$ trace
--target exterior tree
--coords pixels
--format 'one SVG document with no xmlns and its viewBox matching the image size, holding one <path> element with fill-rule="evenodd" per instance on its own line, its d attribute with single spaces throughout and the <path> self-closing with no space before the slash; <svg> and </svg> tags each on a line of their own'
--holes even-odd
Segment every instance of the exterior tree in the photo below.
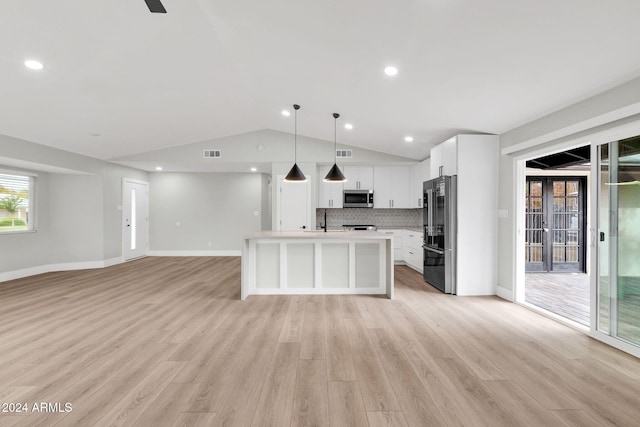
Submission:
<svg viewBox="0 0 640 427">
<path fill-rule="evenodd" d="M 0 199 L 0 208 L 7 211 L 12 214 L 15 214 L 19 207 L 23 199 L 16 195 L 10 195 Z M 12 226 L 15 226 L 15 217 L 12 217 Z"/>
</svg>

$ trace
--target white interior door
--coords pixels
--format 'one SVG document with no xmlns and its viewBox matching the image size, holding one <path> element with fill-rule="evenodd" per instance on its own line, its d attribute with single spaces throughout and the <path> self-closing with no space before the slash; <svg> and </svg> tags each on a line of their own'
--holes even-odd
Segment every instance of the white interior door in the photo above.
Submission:
<svg viewBox="0 0 640 427">
<path fill-rule="evenodd" d="M 124 179 L 123 184 L 123 257 L 125 261 L 146 256 L 148 249 L 148 183 L 141 181 L 128 179 Z"/>
<path fill-rule="evenodd" d="M 288 182 L 284 181 L 284 176 L 278 175 L 278 194 L 279 198 L 278 211 L 278 231 L 302 231 L 311 227 L 310 208 L 310 183 L 308 178 L 306 182 Z"/>
</svg>

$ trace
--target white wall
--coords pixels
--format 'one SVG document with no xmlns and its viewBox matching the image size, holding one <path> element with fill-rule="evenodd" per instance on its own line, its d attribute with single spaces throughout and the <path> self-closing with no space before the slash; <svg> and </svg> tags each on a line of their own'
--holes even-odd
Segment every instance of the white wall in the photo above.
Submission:
<svg viewBox="0 0 640 427">
<path fill-rule="evenodd" d="M 635 127 L 640 120 L 640 78 L 627 83 L 567 107 L 505 133 L 500 136 L 501 146 L 499 192 L 499 209 L 508 209 L 508 218 L 499 218 L 498 231 L 499 235 L 498 248 L 498 295 L 508 296 L 514 294 L 516 277 L 516 264 L 521 261 L 515 258 L 516 223 L 515 200 L 516 189 L 514 159 L 536 153 L 558 151 L 558 147 L 578 146 L 591 143 L 596 135 L 609 135 L 613 141 L 619 128 Z"/>
<path fill-rule="evenodd" d="M 50 257 L 49 262 L 54 264 L 72 262 L 98 261 L 103 260 L 104 249 L 103 216 L 103 206 L 102 179 L 95 175 L 76 175 L 50 174 L 48 194 L 49 198 L 49 212 L 42 212 L 42 216 L 47 216 L 51 225 L 50 240 Z"/>
<path fill-rule="evenodd" d="M 35 232 L 0 235 L 0 281 L 46 271 L 52 268 L 87 266 L 100 266 L 120 258 L 122 253 L 122 241 L 121 212 L 117 207 L 122 204 L 122 179 L 126 177 L 147 180 L 147 173 L 107 162 L 6 136 L 0 134 L 0 166 L 12 170 L 22 170 L 36 174 L 35 202 L 37 227 Z"/>
<path fill-rule="evenodd" d="M 141 169 L 151 170 L 160 164 L 166 171 L 214 172 L 248 170 L 250 166 L 260 166 L 281 162 L 294 164 L 294 134 L 267 129 L 163 149 L 114 159 L 117 163 Z M 297 163 L 317 163 L 332 164 L 334 160 L 333 142 L 298 135 L 297 146 Z M 352 148 L 354 157 L 339 160 L 339 165 L 348 164 L 381 164 L 385 163 L 406 164 L 414 164 L 416 160 L 342 144 L 338 144 L 338 148 Z M 203 149 L 221 149 L 222 157 L 218 159 L 203 159 Z M 261 171 L 268 172 L 268 168 Z"/>
<path fill-rule="evenodd" d="M 241 251 L 243 235 L 262 230 L 262 213 L 263 179 L 261 174 L 247 173 L 163 173 L 150 173 L 150 251 L 162 254 L 199 251 Z"/>
</svg>

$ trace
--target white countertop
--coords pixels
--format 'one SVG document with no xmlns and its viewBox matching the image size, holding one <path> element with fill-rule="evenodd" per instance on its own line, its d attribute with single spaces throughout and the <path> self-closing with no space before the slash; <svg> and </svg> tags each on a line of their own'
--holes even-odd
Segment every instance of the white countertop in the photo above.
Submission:
<svg viewBox="0 0 640 427">
<path fill-rule="evenodd" d="M 325 231 L 289 231 L 285 232 L 271 231 L 264 231 L 254 233 L 244 236 L 244 239 L 330 239 L 353 240 L 374 240 L 391 239 L 393 236 L 373 231 L 348 231 L 330 230 L 326 232 Z"/>
</svg>

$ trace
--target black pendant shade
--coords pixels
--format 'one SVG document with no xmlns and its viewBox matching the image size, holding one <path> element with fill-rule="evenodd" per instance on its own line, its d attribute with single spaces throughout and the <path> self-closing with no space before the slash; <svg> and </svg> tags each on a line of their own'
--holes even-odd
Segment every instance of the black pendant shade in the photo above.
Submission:
<svg viewBox="0 0 640 427">
<path fill-rule="evenodd" d="M 333 113 L 334 121 L 334 164 L 324 179 L 325 182 L 343 182 L 348 181 L 337 165 L 337 119 L 341 116 L 337 113 Z"/>
<path fill-rule="evenodd" d="M 334 164 L 324 179 L 324 181 L 331 182 L 345 182 L 346 180 L 345 176 L 344 175 L 339 168 L 335 162 Z"/>
<path fill-rule="evenodd" d="M 297 164 L 297 112 L 300 108 L 300 106 L 296 104 L 293 105 L 294 111 L 294 164 L 290 171 L 284 179 L 284 181 L 291 182 L 302 182 L 307 181 L 307 179 Z"/>
<path fill-rule="evenodd" d="M 307 180 L 301 169 L 298 167 L 297 163 L 295 163 L 287 175 L 284 179 L 286 181 L 294 181 L 298 182 Z"/>
</svg>

